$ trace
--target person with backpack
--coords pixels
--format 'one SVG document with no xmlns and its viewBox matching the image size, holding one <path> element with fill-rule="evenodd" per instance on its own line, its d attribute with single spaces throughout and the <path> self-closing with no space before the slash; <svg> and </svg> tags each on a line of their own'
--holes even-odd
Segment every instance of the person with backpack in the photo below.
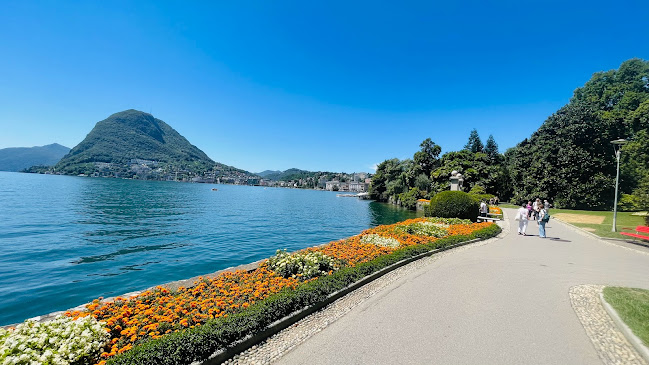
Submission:
<svg viewBox="0 0 649 365">
<path fill-rule="evenodd" d="M 546 209 L 544 207 L 543 203 L 539 203 L 538 206 L 539 210 L 538 215 L 539 233 L 539 237 L 542 238 L 546 238 L 546 231 L 545 226 L 546 224 L 549 220 L 550 216 Z"/>
</svg>

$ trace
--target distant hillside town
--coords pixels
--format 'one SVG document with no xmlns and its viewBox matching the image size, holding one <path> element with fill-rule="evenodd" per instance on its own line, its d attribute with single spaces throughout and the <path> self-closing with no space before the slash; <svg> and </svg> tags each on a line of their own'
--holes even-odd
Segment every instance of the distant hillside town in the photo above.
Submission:
<svg viewBox="0 0 649 365">
<path fill-rule="evenodd" d="M 295 188 L 302 188 L 322 190 L 352 192 L 367 192 L 371 179 L 371 174 L 363 172 L 361 173 L 352 173 L 350 174 L 344 173 L 316 172 L 300 171 L 307 176 L 291 179 L 274 180 L 274 179 L 263 178 L 259 181 L 259 185 L 263 186 Z"/>
</svg>

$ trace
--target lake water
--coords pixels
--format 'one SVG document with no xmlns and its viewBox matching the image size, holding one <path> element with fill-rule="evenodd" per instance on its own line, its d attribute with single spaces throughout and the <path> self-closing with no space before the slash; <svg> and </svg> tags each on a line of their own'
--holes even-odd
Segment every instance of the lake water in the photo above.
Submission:
<svg viewBox="0 0 649 365">
<path fill-rule="evenodd" d="M 354 235 L 367 228 L 415 217 L 415 213 L 386 204 L 339 197 L 333 192 L 294 189 L 74 177 L 0 172 L 0 325 L 16 323 L 27 318 L 77 306 L 100 296 L 109 297 L 256 261 L 271 256 L 278 249 L 297 250 Z"/>
</svg>

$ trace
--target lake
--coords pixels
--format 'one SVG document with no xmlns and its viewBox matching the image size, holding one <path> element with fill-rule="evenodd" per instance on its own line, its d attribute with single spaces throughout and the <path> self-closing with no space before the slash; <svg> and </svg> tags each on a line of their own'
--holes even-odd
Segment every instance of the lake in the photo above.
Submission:
<svg viewBox="0 0 649 365">
<path fill-rule="evenodd" d="M 355 235 L 368 228 L 416 217 L 415 213 L 386 204 L 336 196 L 335 192 L 294 189 L 76 177 L 0 172 L 0 326 L 20 322 L 27 318 L 74 307 L 101 296 L 109 297 L 256 261 L 273 255 L 278 248 L 292 251 Z"/>
</svg>

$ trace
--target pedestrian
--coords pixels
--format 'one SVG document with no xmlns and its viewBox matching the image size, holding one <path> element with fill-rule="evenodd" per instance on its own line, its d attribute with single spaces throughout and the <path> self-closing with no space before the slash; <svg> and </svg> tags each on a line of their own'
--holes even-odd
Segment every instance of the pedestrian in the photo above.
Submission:
<svg viewBox="0 0 649 365">
<path fill-rule="evenodd" d="M 499 204 L 499 200 L 498 196 L 495 196 L 494 199 L 494 203 L 497 207 Z"/>
<path fill-rule="evenodd" d="M 534 217 L 532 218 L 538 222 L 539 211 L 540 211 L 539 205 L 542 204 L 539 198 L 537 198 L 533 203 L 532 208 L 533 206 L 533 210 L 532 213 Z"/>
<path fill-rule="evenodd" d="M 532 212 L 533 208 L 532 203 L 531 201 L 528 201 L 527 205 L 526 209 L 527 207 L 528 213 L 528 218 L 529 220 L 532 216 Z"/>
<path fill-rule="evenodd" d="M 546 238 L 546 231 L 545 227 L 547 220 L 544 220 L 545 216 L 548 214 L 544 207 L 543 203 L 540 203 L 538 207 L 539 207 L 539 217 L 537 223 L 538 221 L 539 227 L 539 237 L 542 238 Z"/>
<path fill-rule="evenodd" d="M 516 219 L 518 222 L 519 220 L 518 234 L 521 235 L 526 236 L 526 231 L 528 223 L 528 221 L 529 211 L 525 203 L 523 203 L 517 212 Z"/>
<path fill-rule="evenodd" d="M 549 213 L 549 209 L 551 208 L 551 206 L 547 199 L 545 199 L 543 203 L 543 204 L 547 213 L 548 211 Z"/>
<path fill-rule="evenodd" d="M 480 216 L 483 217 L 487 217 L 488 209 L 488 207 L 485 200 L 483 199 L 480 206 Z"/>
</svg>

